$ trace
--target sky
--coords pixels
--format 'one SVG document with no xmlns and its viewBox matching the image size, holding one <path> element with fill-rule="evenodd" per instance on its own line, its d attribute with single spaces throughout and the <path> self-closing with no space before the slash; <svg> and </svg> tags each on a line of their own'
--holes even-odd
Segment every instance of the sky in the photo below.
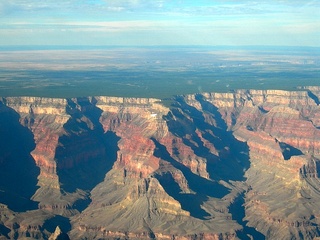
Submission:
<svg viewBox="0 0 320 240">
<path fill-rule="evenodd" d="M 0 45 L 101 45 L 142 46 L 165 45 L 189 45 L 238 46 L 242 45 L 295 46 L 309 46 L 320 47 L 320 0 L 261 0 L 257 1 L 247 0 L 220 0 L 216 1 L 202 0 L 97 0 L 0 0 Z"/>
</svg>

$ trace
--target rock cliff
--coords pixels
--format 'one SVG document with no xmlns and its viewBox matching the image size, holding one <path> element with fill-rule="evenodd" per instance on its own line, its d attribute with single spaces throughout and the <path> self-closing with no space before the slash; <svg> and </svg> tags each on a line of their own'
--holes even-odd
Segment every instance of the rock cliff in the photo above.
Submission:
<svg viewBox="0 0 320 240">
<path fill-rule="evenodd" d="M 319 236 L 320 183 L 318 174 L 320 157 L 320 126 L 319 87 L 305 87 L 297 91 L 259 90 L 238 90 L 227 93 L 206 93 L 175 97 L 171 106 L 166 108 L 158 99 L 103 97 L 89 97 L 66 99 L 23 97 L 1 98 L 0 105 L 0 197 L 0 238 L 22 239 L 26 237 L 46 239 L 59 233 L 56 229 L 68 234 L 71 239 L 279 239 L 298 238 L 311 239 Z"/>
<path fill-rule="evenodd" d="M 319 208 L 317 199 L 319 195 L 319 182 L 318 178 L 320 131 L 316 120 L 320 110 L 318 101 L 316 97 L 320 88 L 313 87 L 306 91 L 289 92 L 283 91 L 260 91 L 254 90 L 240 91 L 224 94 L 204 94 L 203 99 L 218 107 L 230 130 L 238 140 L 246 142 L 249 148 L 250 167 L 245 174 L 248 187 L 245 196 L 245 218 L 248 222 L 248 226 L 253 227 L 270 239 L 287 239 L 293 237 L 298 238 L 311 239 L 319 234 L 318 220 Z M 189 102 L 194 104 L 194 96 L 189 96 Z"/>
</svg>

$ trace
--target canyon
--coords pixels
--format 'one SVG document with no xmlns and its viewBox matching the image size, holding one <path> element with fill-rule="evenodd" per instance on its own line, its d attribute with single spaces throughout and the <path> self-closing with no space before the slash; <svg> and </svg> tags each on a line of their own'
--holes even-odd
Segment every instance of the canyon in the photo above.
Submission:
<svg viewBox="0 0 320 240">
<path fill-rule="evenodd" d="M 162 99 L 109 97 L 105 96 L 72 98 L 16 97 L 0 97 L 0 239 L 182 239 L 191 240 L 212 239 L 313 239 L 320 236 L 320 182 L 319 178 L 320 160 L 320 87 L 302 87 L 295 91 L 273 90 L 235 90 L 225 93 L 201 93 L 179 96 L 170 99 L 170 104 L 163 104 Z"/>
</svg>

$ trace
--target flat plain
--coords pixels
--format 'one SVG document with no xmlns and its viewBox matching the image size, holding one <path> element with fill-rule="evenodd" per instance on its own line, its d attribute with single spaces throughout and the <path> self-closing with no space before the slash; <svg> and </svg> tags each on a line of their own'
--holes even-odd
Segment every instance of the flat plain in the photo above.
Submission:
<svg viewBox="0 0 320 240">
<path fill-rule="evenodd" d="M 0 96 L 29 96 L 52 97 L 108 96 L 170 98 L 174 95 L 187 94 L 201 92 L 226 92 L 236 89 L 272 89 L 295 90 L 300 86 L 320 85 L 320 48 L 278 47 L 190 47 L 62 47 L 58 48 L 42 47 L 16 47 L 0 49 Z"/>
</svg>

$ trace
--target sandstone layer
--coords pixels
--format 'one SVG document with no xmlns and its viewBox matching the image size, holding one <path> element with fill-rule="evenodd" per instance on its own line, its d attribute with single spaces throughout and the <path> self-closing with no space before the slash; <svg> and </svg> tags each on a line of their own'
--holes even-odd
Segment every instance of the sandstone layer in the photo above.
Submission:
<svg viewBox="0 0 320 240">
<path fill-rule="evenodd" d="M 21 239 L 25 238 L 48 239 L 64 232 L 72 239 L 290 239 L 312 239 L 319 236 L 320 210 L 320 184 L 318 171 L 320 158 L 320 126 L 319 87 L 306 87 L 296 91 L 260 90 L 239 90 L 227 93 L 206 93 L 174 97 L 172 106 L 166 107 L 157 99 L 102 97 L 90 97 L 67 99 L 55 99 L 31 97 L 1 98 L 0 107 L 0 184 L 0 239 Z"/>
</svg>

